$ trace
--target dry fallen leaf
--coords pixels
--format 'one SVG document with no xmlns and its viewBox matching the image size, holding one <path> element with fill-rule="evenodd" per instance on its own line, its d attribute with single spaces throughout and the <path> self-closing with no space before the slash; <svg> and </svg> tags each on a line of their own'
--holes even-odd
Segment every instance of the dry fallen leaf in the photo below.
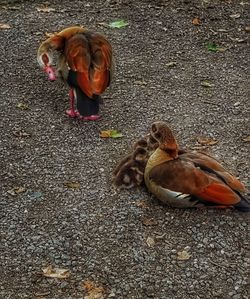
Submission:
<svg viewBox="0 0 250 299">
<path fill-rule="evenodd" d="M 58 278 L 62 279 L 67 278 L 70 276 L 70 271 L 67 269 L 57 268 L 53 268 L 50 264 L 49 266 L 41 270 L 43 271 L 42 274 L 43 276 L 51 278 Z"/>
<path fill-rule="evenodd" d="M 158 223 L 155 219 L 151 218 L 144 218 L 142 221 L 143 225 L 148 226 L 154 226 L 158 224 Z"/>
<path fill-rule="evenodd" d="M 146 84 L 148 83 L 143 80 L 137 80 L 133 82 L 137 85 L 148 85 Z"/>
<path fill-rule="evenodd" d="M 0 29 L 9 29 L 12 27 L 8 24 L 4 23 L 0 23 Z"/>
<path fill-rule="evenodd" d="M 146 209 L 150 208 L 149 207 L 148 202 L 144 200 L 139 200 L 140 201 L 136 201 L 135 205 L 136 203 L 137 206 L 138 207 Z"/>
<path fill-rule="evenodd" d="M 103 131 L 100 131 L 99 137 L 100 136 L 102 138 L 119 138 L 123 136 L 122 133 L 121 133 L 116 130 L 107 130 Z"/>
<path fill-rule="evenodd" d="M 20 130 L 21 131 L 13 131 L 13 134 L 14 136 L 22 138 L 31 137 L 31 134 Z"/>
<path fill-rule="evenodd" d="M 231 14 L 230 17 L 234 19 L 240 18 L 241 17 L 240 13 L 235 13 L 237 14 Z"/>
<path fill-rule="evenodd" d="M 243 138 L 243 141 L 248 142 L 250 142 L 250 136 L 246 136 L 248 137 Z"/>
<path fill-rule="evenodd" d="M 146 240 L 146 242 L 149 247 L 153 247 L 155 245 L 155 241 L 152 237 L 148 237 Z"/>
<path fill-rule="evenodd" d="M 69 181 L 67 182 L 65 182 L 64 185 L 65 187 L 75 189 L 79 189 L 80 187 L 80 183 L 79 182 Z"/>
<path fill-rule="evenodd" d="M 7 193 L 13 196 L 15 196 L 26 191 L 27 190 L 23 187 L 19 186 L 20 187 L 14 187 L 11 189 L 7 191 Z"/>
<path fill-rule="evenodd" d="M 177 259 L 181 261 L 184 261 L 190 259 L 191 255 L 186 251 L 185 250 L 177 252 Z"/>
<path fill-rule="evenodd" d="M 201 20 L 197 17 L 192 20 L 192 24 L 197 26 L 200 25 L 201 25 Z"/>
<path fill-rule="evenodd" d="M 44 298 L 44 296 L 47 296 L 51 294 L 51 292 L 50 291 L 47 291 L 43 292 L 38 292 L 34 294 L 36 297 Z"/>
<path fill-rule="evenodd" d="M 202 145 L 210 145 L 210 146 L 214 145 L 218 143 L 218 140 L 213 139 L 209 137 L 198 137 L 197 139 L 198 143 L 200 143 Z"/>
<path fill-rule="evenodd" d="M 36 8 L 38 12 L 43 12 L 47 13 L 55 11 L 55 9 L 51 7 L 45 6 L 43 7 L 38 7 Z"/>
<path fill-rule="evenodd" d="M 97 286 L 96 283 L 93 282 L 89 280 L 87 280 L 83 282 L 82 286 L 84 290 L 85 290 L 87 294 L 84 297 L 84 299 L 104 299 L 104 288 L 101 286 Z"/>
<path fill-rule="evenodd" d="M 22 110 L 28 110 L 29 108 L 28 104 L 22 103 L 18 103 L 16 107 Z"/>
<path fill-rule="evenodd" d="M 166 66 L 171 68 L 172 67 L 176 66 L 177 64 L 177 62 L 176 61 L 172 61 L 167 63 L 166 62 Z"/>
<path fill-rule="evenodd" d="M 214 85 L 214 84 L 206 80 L 205 80 L 201 82 L 201 86 L 206 87 L 213 87 Z"/>
</svg>

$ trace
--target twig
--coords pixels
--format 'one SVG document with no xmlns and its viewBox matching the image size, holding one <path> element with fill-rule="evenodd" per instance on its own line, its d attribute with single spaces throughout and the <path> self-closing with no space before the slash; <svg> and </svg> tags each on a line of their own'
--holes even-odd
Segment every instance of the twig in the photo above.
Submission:
<svg viewBox="0 0 250 299">
<path fill-rule="evenodd" d="M 219 267 L 228 268 L 228 267 L 232 267 L 232 265 L 227 265 L 219 264 L 215 262 L 210 259 L 209 261 L 213 264 Z"/>
<path fill-rule="evenodd" d="M 221 106 L 221 104 L 210 101 L 206 100 L 202 100 L 202 98 L 200 101 L 207 104 L 213 104 L 211 105 Z"/>
</svg>

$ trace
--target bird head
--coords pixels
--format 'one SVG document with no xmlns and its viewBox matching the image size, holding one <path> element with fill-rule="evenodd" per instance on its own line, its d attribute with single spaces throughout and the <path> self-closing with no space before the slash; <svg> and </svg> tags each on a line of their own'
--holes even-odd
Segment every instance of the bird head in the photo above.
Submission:
<svg viewBox="0 0 250 299">
<path fill-rule="evenodd" d="M 145 148 L 145 150 L 148 146 L 147 139 L 145 138 L 141 138 L 143 139 L 139 139 L 133 146 L 133 149 L 135 149 L 139 147 L 141 148 Z"/>
<path fill-rule="evenodd" d="M 159 148 L 165 151 L 174 159 L 178 157 L 178 145 L 174 136 L 171 130 L 165 122 L 159 121 L 158 122 L 154 122 L 151 126 L 151 128 L 150 133 L 155 140 L 159 143 Z"/>
<path fill-rule="evenodd" d="M 133 158 L 133 160 L 138 161 L 138 162 L 147 160 L 149 155 L 148 154 L 148 150 L 145 148 L 141 147 L 137 147 L 134 151 L 132 156 Z"/>
<path fill-rule="evenodd" d="M 43 69 L 48 76 L 49 81 L 55 81 L 56 79 L 56 73 L 53 67 L 52 66 L 52 56 L 48 53 L 44 53 L 39 56 L 38 55 L 38 60 L 39 64 Z"/>
</svg>

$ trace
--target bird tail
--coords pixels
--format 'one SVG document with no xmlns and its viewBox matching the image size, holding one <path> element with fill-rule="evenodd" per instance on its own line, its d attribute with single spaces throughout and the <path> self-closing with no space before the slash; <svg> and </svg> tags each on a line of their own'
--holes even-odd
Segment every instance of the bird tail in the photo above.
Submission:
<svg viewBox="0 0 250 299">
<path fill-rule="evenodd" d="M 241 199 L 241 201 L 235 205 L 235 208 L 242 212 L 250 212 L 250 200 L 248 198 L 244 197 L 239 193 L 237 192 Z"/>
</svg>

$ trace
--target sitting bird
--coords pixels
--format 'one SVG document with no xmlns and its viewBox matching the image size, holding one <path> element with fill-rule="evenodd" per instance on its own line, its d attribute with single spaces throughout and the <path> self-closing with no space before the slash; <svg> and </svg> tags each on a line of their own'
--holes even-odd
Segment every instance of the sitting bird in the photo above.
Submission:
<svg viewBox="0 0 250 299">
<path fill-rule="evenodd" d="M 139 186 L 143 183 L 144 179 L 144 171 L 149 157 L 152 153 L 158 146 L 157 142 L 151 135 L 147 135 L 134 143 L 132 153 L 131 153 L 124 157 L 116 167 L 113 173 L 113 182 L 115 186 L 121 189 L 128 189 Z"/>
<path fill-rule="evenodd" d="M 45 40 L 40 46 L 37 53 L 37 59 L 39 64 L 47 74 L 50 81 L 56 80 L 56 73 L 52 65 L 53 61 L 53 52 L 58 50 L 59 57 L 57 73 L 63 80 L 67 82 L 70 87 L 70 109 L 66 111 L 67 115 L 71 117 L 79 117 L 84 120 L 96 120 L 100 118 L 99 109 L 100 96 L 106 89 L 109 85 L 111 80 L 113 63 L 112 62 L 112 47 L 105 37 L 98 33 L 93 32 L 81 27 L 76 26 L 67 28 Z M 77 109 L 75 109 L 75 99 L 77 102 Z"/>
<path fill-rule="evenodd" d="M 151 156 L 149 157 L 144 174 L 145 183 L 149 191 L 155 195 L 159 200 L 168 205 L 173 207 L 184 208 L 210 206 L 221 208 L 234 207 L 239 210 L 250 212 L 250 201 L 244 197 L 241 193 L 246 191 L 245 187 L 236 177 L 231 174 L 215 159 L 205 153 L 188 151 L 178 152 L 178 145 L 174 136 L 167 124 L 160 121 L 152 124 L 151 129 L 151 135 L 158 141 L 159 146 Z"/>
</svg>

